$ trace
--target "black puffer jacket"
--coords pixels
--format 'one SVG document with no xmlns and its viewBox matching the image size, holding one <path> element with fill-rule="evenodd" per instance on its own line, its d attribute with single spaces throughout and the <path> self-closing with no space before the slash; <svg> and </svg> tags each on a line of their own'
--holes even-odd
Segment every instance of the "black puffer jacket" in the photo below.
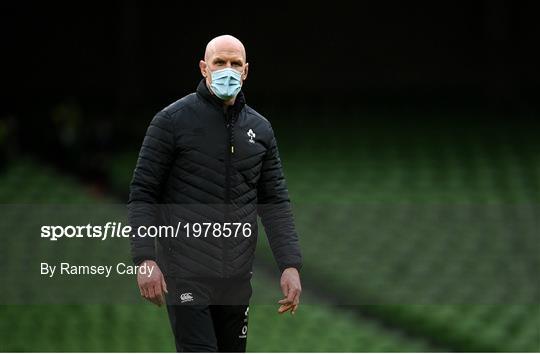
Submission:
<svg viewBox="0 0 540 354">
<path fill-rule="evenodd" d="M 131 184 L 128 211 L 129 223 L 135 231 L 142 225 L 182 225 L 207 222 L 234 222 L 249 223 L 252 232 L 250 237 L 213 237 L 210 231 L 207 237 L 189 237 L 181 226 L 177 237 L 131 238 L 132 257 L 135 264 L 147 259 L 157 260 L 165 275 L 184 278 L 197 277 L 221 278 L 250 276 L 257 237 L 257 214 L 261 217 L 275 258 L 280 270 L 290 267 L 301 268 L 301 257 L 298 239 L 291 210 L 287 188 L 272 127 L 268 121 L 245 103 L 243 92 L 239 92 L 234 105 L 225 111 L 221 100 L 211 94 L 204 80 L 198 85 L 197 92 L 186 96 L 157 113 L 150 124 L 143 142 Z"/>
</svg>

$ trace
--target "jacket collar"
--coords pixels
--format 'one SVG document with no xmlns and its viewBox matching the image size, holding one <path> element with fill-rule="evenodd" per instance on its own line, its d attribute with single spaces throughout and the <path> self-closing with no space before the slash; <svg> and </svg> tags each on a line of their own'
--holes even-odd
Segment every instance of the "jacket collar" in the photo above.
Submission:
<svg viewBox="0 0 540 354">
<path fill-rule="evenodd" d="M 206 84 L 206 80 L 203 78 L 198 85 L 196 92 L 213 106 L 217 108 L 221 111 L 223 111 L 223 101 L 211 93 Z M 241 90 L 236 97 L 234 104 L 228 109 L 232 109 L 232 113 L 236 115 L 242 110 L 246 103 L 244 94 Z"/>
</svg>

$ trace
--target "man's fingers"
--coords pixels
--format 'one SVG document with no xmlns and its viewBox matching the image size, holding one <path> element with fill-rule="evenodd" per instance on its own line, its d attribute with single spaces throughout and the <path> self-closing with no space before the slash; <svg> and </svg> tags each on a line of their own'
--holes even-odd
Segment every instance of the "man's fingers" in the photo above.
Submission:
<svg viewBox="0 0 540 354">
<path fill-rule="evenodd" d="M 279 304 L 284 305 L 289 304 L 289 302 L 287 298 L 285 296 L 285 298 L 278 301 Z"/>
<path fill-rule="evenodd" d="M 148 290 L 146 286 L 142 286 L 141 289 L 143 293 L 143 296 L 147 299 L 149 298 L 149 294 Z"/>
<path fill-rule="evenodd" d="M 156 294 L 154 288 L 150 286 L 148 289 L 149 295 L 147 299 L 154 304 L 158 306 L 160 306 L 160 299 L 159 301 L 160 296 Z"/>
<path fill-rule="evenodd" d="M 283 313 L 287 311 L 292 308 L 293 305 L 291 304 L 287 304 L 289 305 L 281 305 L 278 310 L 278 313 L 282 314 Z"/>
<path fill-rule="evenodd" d="M 283 305 L 286 304 L 298 304 L 300 301 L 300 291 L 296 290 L 292 290 L 294 291 L 289 292 L 285 298 L 278 301 L 278 303 Z"/>
<path fill-rule="evenodd" d="M 160 281 L 149 284 L 146 284 L 139 287 L 142 296 L 146 299 L 159 306 L 163 305 L 165 303 L 164 294 L 164 290 L 166 290 L 166 285 L 164 281 L 158 282 Z M 165 289 L 161 288 L 165 285 Z"/>
<path fill-rule="evenodd" d="M 159 283 L 154 285 L 154 293 L 156 298 L 162 295 L 162 290 L 161 283 L 160 285 Z"/>
<path fill-rule="evenodd" d="M 148 297 L 153 300 L 155 297 L 154 287 L 151 284 L 147 289 L 148 293 Z"/>
<path fill-rule="evenodd" d="M 146 299 L 159 306 L 165 303 L 165 294 L 168 293 L 167 285 L 165 279 L 163 275 L 157 266 L 154 261 L 146 260 L 146 264 L 152 263 L 157 268 L 157 272 L 154 276 L 150 277 L 145 277 L 139 274 L 137 277 L 137 281 L 141 295 Z"/>
<path fill-rule="evenodd" d="M 287 300 L 291 303 L 293 303 L 294 300 L 298 291 L 297 289 L 293 289 L 285 296 L 287 296 Z"/>
<path fill-rule="evenodd" d="M 293 315 L 295 314 L 297 310 L 299 305 L 298 304 L 294 304 L 292 307 L 291 314 Z"/>
<path fill-rule="evenodd" d="M 283 271 L 280 283 L 284 298 L 277 302 L 281 305 L 278 310 L 280 314 L 290 310 L 293 315 L 297 309 L 300 302 L 301 287 L 298 272 L 295 268 L 288 268 Z"/>
<path fill-rule="evenodd" d="M 159 306 L 161 306 L 162 302 L 162 290 L 161 286 L 163 286 L 159 283 L 157 283 L 154 287 L 154 291 L 155 295 L 154 297 L 155 303 Z"/>
<path fill-rule="evenodd" d="M 300 299 L 301 291 L 297 290 L 299 291 L 296 291 L 296 294 L 294 298 L 293 303 L 294 305 L 298 305 L 300 301 Z"/>
<path fill-rule="evenodd" d="M 300 296 L 301 292 L 299 289 L 295 289 L 290 291 L 289 292 L 286 296 L 286 297 L 277 302 L 281 305 L 277 311 L 281 314 L 290 310 L 291 310 L 291 314 L 293 314 L 294 315 L 298 307 L 300 300 Z"/>
</svg>

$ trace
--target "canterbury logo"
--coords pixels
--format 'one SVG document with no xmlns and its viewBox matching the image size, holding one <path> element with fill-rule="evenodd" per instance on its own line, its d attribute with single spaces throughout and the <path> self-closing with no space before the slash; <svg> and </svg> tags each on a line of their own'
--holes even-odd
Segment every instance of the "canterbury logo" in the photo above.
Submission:
<svg viewBox="0 0 540 354">
<path fill-rule="evenodd" d="M 182 303 L 189 302 L 193 301 L 194 297 L 193 299 L 192 293 L 184 293 L 180 295 L 180 298 Z"/>
</svg>

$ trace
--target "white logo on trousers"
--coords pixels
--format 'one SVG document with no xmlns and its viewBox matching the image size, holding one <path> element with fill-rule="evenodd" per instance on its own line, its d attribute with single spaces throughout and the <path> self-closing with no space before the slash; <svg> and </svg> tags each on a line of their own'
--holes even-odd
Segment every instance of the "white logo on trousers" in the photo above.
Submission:
<svg viewBox="0 0 540 354">
<path fill-rule="evenodd" d="M 241 333 L 238 337 L 242 339 L 247 337 L 248 326 L 247 325 L 248 318 L 249 306 L 246 309 L 245 313 L 244 324 L 241 330 Z"/>
</svg>

